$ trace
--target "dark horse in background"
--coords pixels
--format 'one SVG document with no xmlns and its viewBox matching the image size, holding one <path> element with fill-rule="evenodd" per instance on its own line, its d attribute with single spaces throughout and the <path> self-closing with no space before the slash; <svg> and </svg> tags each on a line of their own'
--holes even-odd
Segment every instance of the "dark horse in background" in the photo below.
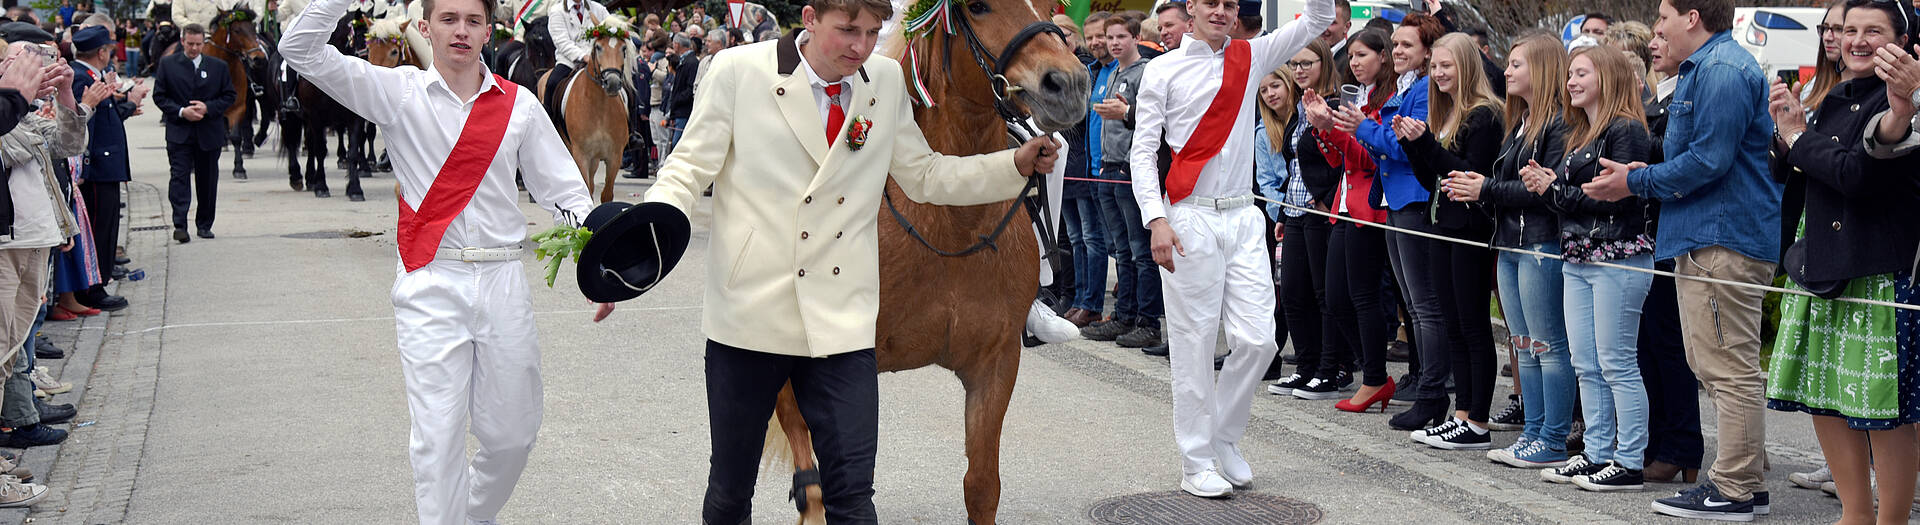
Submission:
<svg viewBox="0 0 1920 525">
<path fill-rule="evenodd" d="M 207 36 L 205 55 L 223 60 L 228 66 L 236 96 L 234 103 L 224 114 L 229 124 L 229 140 L 237 152 L 243 151 L 243 146 L 252 144 L 251 127 L 242 125 L 252 112 L 253 99 L 259 95 L 248 80 L 266 72 L 268 60 L 266 49 L 256 30 L 258 15 L 248 8 L 242 7 L 237 9 L 219 11 Z M 233 178 L 247 179 L 243 155 L 236 153 L 234 157 Z"/>
<path fill-rule="evenodd" d="M 547 29 L 547 16 L 541 16 L 528 21 L 523 39 L 507 40 L 498 44 L 494 62 L 488 66 L 495 72 L 524 88 L 539 90 L 538 80 L 555 65 L 555 48 Z"/>
<path fill-rule="evenodd" d="M 326 142 L 329 131 L 345 134 L 341 142 L 346 149 L 347 195 L 351 201 L 365 201 L 359 178 L 372 175 L 362 146 L 364 136 L 369 135 L 370 125 L 308 81 L 291 72 L 286 85 L 294 101 L 281 111 L 281 148 L 288 161 L 289 184 L 294 191 L 311 190 L 316 198 L 327 198 L 331 196 L 326 180 L 324 164 L 328 151 Z M 353 17 L 339 20 L 328 43 L 344 54 L 358 55 L 354 42 L 363 41 Z M 304 172 L 301 165 L 303 146 L 306 160 Z"/>
</svg>

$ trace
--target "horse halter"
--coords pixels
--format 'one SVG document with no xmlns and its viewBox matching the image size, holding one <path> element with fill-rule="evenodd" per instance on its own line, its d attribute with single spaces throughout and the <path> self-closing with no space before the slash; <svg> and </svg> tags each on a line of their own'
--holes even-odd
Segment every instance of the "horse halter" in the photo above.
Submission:
<svg viewBox="0 0 1920 525">
<path fill-rule="evenodd" d="M 1018 108 L 1012 101 L 1012 94 L 1020 89 L 1003 75 L 1010 63 L 1033 38 L 1043 33 L 1055 35 L 1064 44 L 1068 40 L 1063 30 L 1049 21 L 1035 21 L 1018 32 L 998 55 L 988 50 L 973 27 L 970 14 L 963 13 L 956 16 L 948 15 L 955 23 L 978 67 L 988 76 L 995 111 L 1011 130 L 1017 128 L 1030 137 L 1042 136 L 1029 122 L 1030 115 Z M 930 251 L 945 257 L 962 257 L 990 248 L 997 251 L 996 240 L 1006 229 L 1018 210 L 1025 208 L 1037 230 L 1046 255 L 1059 252 L 1055 236 L 1045 220 L 1046 186 L 1040 185 L 1042 177 L 1029 175 L 1027 182 L 1012 205 L 1007 210 L 993 231 L 966 248 L 956 251 L 943 250 L 935 246 L 898 210 L 891 197 L 891 192 L 883 191 L 883 199 L 888 211 L 908 235 Z M 1041 192 L 1037 201 L 1026 196 L 1037 189 Z"/>
</svg>

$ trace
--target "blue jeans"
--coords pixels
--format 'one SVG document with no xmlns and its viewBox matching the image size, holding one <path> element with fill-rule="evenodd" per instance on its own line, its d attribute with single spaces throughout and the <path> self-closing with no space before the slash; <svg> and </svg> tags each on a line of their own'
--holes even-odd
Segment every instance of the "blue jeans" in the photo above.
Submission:
<svg viewBox="0 0 1920 525">
<path fill-rule="evenodd" d="M 669 151 L 675 148 L 680 140 L 688 123 L 688 118 L 674 118 L 672 121 L 671 137 L 669 145 Z"/>
<path fill-rule="evenodd" d="M 1120 216 L 1121 227 L 1118 234 L 1110 233 L 1108 239 L 1119 239 L 1123 234 L 1127 245 L 1127 254 L 1131 259 L 1130 264 L 1117 264 L 1116 268 L 1122 272 L 1131 271 L 1134 288 L 1132 295 L 1135 307 L 1132 313 L 1139 318 L 1154 320 L 1164 317 L 1164 307 L 1159 267 L 1153 260 L 1151 250 L 1151 231 L 1144 226 L 1140 210 L 1130 184 L 1102 184 L 1108 186 Z M 1105 178 L 1112 179 L 1128 179 L 1125 165 L 1107 164 Z M 1120 284 L 1124 289 L 1127 279 L 1123 273 Z"/>
<path fill-rule="evenodd" d="M 1075 280 L 1075 293 L 1070 303 L 1071 307 L 1097 313 L 1104 310 L 1108 249 L 1098 204 L 1092 196 L 1067 199 L 1063 202 L 1062 221 L 1066 226 L 1072 252 Z"/>
<path fill-rule="evenodd" d="M 1570 263 L 1563 265 L 1564 301 L 1572 360 L 1579 383 L 1585 423 L 1585 455 L 1593 462 L 1612 461 L 1627 469 L 1642 469 L 1648 438 L 1649 407 L 1637 357 L 1637 341 L 1643 305 L 1652 281 L 1653 274 L 1587 264 Z M 1653 265 L 1651 253 L 1609 262 L 1624 266 L 1651 269 Z"/>
<path fill-rule="evenodd" d="M 1501 305 L 1519 365 L 1516 375 L 1520 387 L 1525 416 L 1524 437 L 1546 443 L 1552 450 L 1562 450 L 1570 429 L 1578 385 L 1570 360 L 1564 316 L 1562 262 L 1557 259 L 1505 252 L 1500 252 L 1497 262 L 1497 280 Z M 1557 243 L 1523 245 L 1523 249 L 1558 254 L 1560 249 Z"/>
<path fill-rule="evenodd" d="M 1093 189 L 1094 200 L 1100 210 L 1099 216 L 1106 234 L 1108 253 L 1114 260 L 1114 269 L 1117 283 L 1114 290 L 1115 304 L 1112 314 L 1113 319 L 1131 321 L 1139 315 L 1138 291 L 1141 285 L 1137 282 L 1139 273 L 1136 269 L 1127 232 L 1125 218 L 1120 209 L 1113 186 L 1120 186 L 1130 189 L 1127 185 L 1100 183 L 1089 183 L 1096 185 Z"/>
</svg>

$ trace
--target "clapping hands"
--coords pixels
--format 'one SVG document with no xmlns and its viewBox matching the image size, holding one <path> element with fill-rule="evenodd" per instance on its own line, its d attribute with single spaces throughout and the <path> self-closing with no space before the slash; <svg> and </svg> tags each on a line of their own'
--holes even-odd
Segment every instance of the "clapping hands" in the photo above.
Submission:
<svg viewBox="0 0 1920 525">
<path fill-rule="evenodd" d="M 1416 139 L 1427 133 L 1428 129 L 1427 123 L 1421 120 L 1402 116 L 1395 116 L 1393 120 L 1393 128 L 1398 138 L 1404 141 L 1411 141 Z"/>
<path fill-rule="evenodd" d="M 1529 160 L 1527 166 L 1520 168 L 1520 176 L 1527 190 L 1536 194 L 1544 194 L 1551 186 L 1555 178 L 1554 172 L 1546 169 L 1533 160 Z"/>
</svg>

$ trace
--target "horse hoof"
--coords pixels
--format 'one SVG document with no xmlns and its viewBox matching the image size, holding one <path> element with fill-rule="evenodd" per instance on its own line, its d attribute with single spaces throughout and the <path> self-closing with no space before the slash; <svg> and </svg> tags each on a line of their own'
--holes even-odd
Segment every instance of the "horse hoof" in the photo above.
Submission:
<svg viewBox="0 0 1920 525">
<path fill-rule="evenodd" d="M 239 180 L 247 180 L 248 178 L 246 172 L 242 171 L 236 171 L 232 174 L 234 179 Z"/>
<path fill-rule="evenodd" d="M 304 185 L 302 181 L 298 179 L 291 179 L 290 182 L 290 186 L 293 191 L 305 191 Z"/>
<path fill-rule="evenodd" d="M 330 192 L 326 189 L 316 189 L 312 191 L 316 198 L 330 198 Z"/>
<path fill-rule="evenodd" d="M 351 193 L 348 197 L 350 201 L 355 202 L 362 202 L 366 200 L 365 196 L 363 194 L 355 193 Z"/>
</svg>

